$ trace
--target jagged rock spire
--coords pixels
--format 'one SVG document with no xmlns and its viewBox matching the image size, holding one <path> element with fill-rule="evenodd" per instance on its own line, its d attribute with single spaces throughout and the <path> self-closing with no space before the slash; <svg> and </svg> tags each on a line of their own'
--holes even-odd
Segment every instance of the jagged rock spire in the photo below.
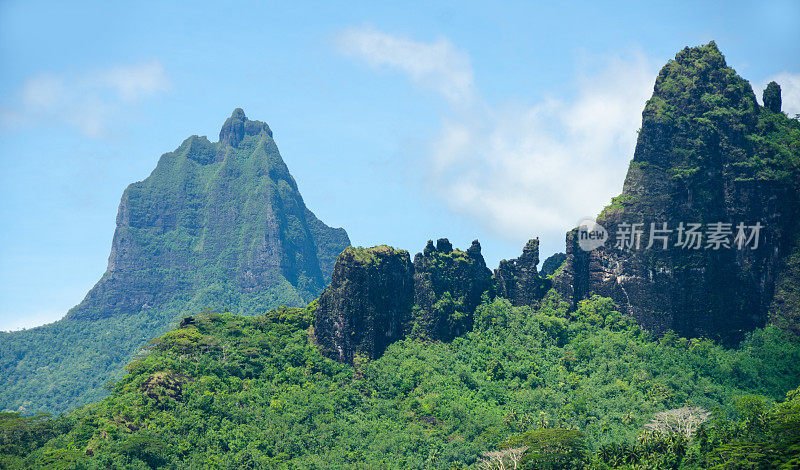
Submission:
<svg viewBox="0 0 800 470">
<path fill-rule="evenodd" d="M 782 105 L 781 90 L 780 86 L 775 81 L 771 81 L 764 90 L 763 95 L 763 99 L 764 107 L 775 113 L 781 112 Z"/>
<path fill-rule="evenodd" d="M 473 315 L 483 296 L 491 287 L 491 275 L 480 252 L 480 245 L 476 239 L 466 252 L 454 248 L 446 238 L 438 239 L 437 246 L 429 239 L 423 253 L 417 253 L 412 266 L 407 251 L 384 246 L 369 248 L 349 248 L 342 253 L 336 262 L 331 284 L 320 297 L 315 316 L 315 336 L 323 355 L 341 362 L 352 363 L 357 354 L 373 359 L 381 355 L 390 343 L 408 335 L 420 336 L 435 340 L 449 341 L 472 328 Z"/>
<path fill-rule="evenodd" d="M 520 257 L 512 260 L 502 260 L 494 273 L 494 288 L 497 295 L 507 298 L 515 305 L 532 305 L 542 298 L 551 284 L 539 275 L 537 268 L 539 261 L 539 241 L 537 237 L 527 242 Z"/>
<path fill-rule="evenodd" d="M 225 145 L 236 147 L 246 136 L 257 135 L 264 131 L 270 138 L 273 135 L 271 130 L 265 122 L 248 120 L 242 108 L 236 108 L 231 115 L 225 122 L 222 127 L 219 134 L 219 142 Z"/>
</svg>

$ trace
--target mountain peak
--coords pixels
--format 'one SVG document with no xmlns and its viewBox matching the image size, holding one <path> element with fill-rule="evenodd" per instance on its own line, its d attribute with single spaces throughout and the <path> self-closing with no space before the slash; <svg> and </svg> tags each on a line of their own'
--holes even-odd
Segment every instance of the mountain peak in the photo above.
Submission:
<svg viewBox="0 0 800 470">
<path fill-rule="evenodd" d="M 648 102 L 643 114 L 643 131 L 652 123 L 675 123 L 682 118 L 702 118 L 710 120 L 726 127 L 742 124 L 750 127 L 755 124 L 759 108 L 752 87 L 730 67 L 726 63 L 724 56 L 713 41 L 705 45 L 684 48 L 660 70 L 656 80 L 652 97 Z"/>
<path fill-rule="evenodd" d="M 350 243 L 344 230 L 327 227 L 307 208 L 271 136 L 269 126 L 264 122 L 249 120 L 241 108 L 236 108 L 221 128 L 218 145 L 193 135 L 173 152 L 164 154 L 149 177 L 128 187 L 122 196 L 107 274 L 89 293 L 84 301 L 69 313 L 72 318 L 102 318 L 126 312 L 139 312 L 146 308 L 164 308 L 176 296 L 200 290 L 213 278 L 218 286 L 225 285 L 228 305 L 239 294 L 249 302 L 256 296 L 259 300 L 250 305 L 265 305 L 271 302 L 290 305 L 305 305 L 316 297 L 328 281 L 336 256 Z M 203 302 L 206 307 L 214 296 L 204 296 Z M 173 239 L 178 233 L 181 240 L 180 247 Z M 187 164 L 186 158 L 200 164 Z M 220 267 L 212 272 L 207 266 Z"/>
<path fill-rule="evenodd" d="M 662 69 L 656 81 L 656 94 L 677 95 L 686 93 L 690 94 L 695 91 L 721 91 L 729 84 L 739 82 L 746 82 L 737 75 L 734 70 L 728 67 L 724 56 L 713 41 L 705 45 L 693 47 L 686 47 L 675 55 L 675 59 L 668 62 Z"/>
<path fill-rule="evenodd" d="M 689 220 L 711 226 L 716 220 L 731 225 L 760 223 L 765 227 L 759 236 L 766 242 L 756 249 L 711 249 L 684 250 L 672 234 L 672 247 L 623 249 L 622 244 L 602 246 L 590 252 L 580 247 L 577 230 L 567 234 L 567 263 L 554 277 L 554 286 L 574 304 L 594 294 L 609 297 L 650 331 L 663 332 L 670 329 L 683 336 L 709 336 L 735 341 L 744 332 L 764 325 L 771 314 L 782 316 L 791 327 L 798 317 L 795 306 L 773 310 L 771 306 L 780 285 L 797 285 L 797 273 L 784 267 L 791 254 L 788 248 L 797 243 L 793 226 L 800 203 L 796 185 L 798 170 L 789 150 L 790 135 L 800 135 L 796 122 L 774 111 L 780 110 L 780 94 L 778 84 L 769 86 L 764 95 L 764 109 L 759 106 L 750 83 L 729 67 L 715 42 L 683 49 L 659 71 L 652 96 L 646 105 L 634 155 L 619 198 L 615 198 L 597 219 L 611 235 L 629 222 L 666 223 L 672 228 Z M 780 141 L 776 135 L 788 136 Z"/>
<path fill-rule="evenodd" d="M 706 44 L 701 46 L 689 47 L 688 46 L 676 54 L 675 60 L 680 63 L 683 62 L 693 62 L 701 58 L 710 62 L 714 62 L 722 67 L 726 67 L 726 64 L 724 56 L 714 41 L 713 40 Z"/>
<path fill-rule="evenodd" d="M 257 135 L 264 131 L 270 137 L 272 137 L 272 132 L 267 123 L 260 121 L 252 121 L 247 118 L 242 108 L 236 108 L 222 126 L 219 136 L 219 142 L 229 146 L 236 147 L 246 136 Z"/>
</svg>

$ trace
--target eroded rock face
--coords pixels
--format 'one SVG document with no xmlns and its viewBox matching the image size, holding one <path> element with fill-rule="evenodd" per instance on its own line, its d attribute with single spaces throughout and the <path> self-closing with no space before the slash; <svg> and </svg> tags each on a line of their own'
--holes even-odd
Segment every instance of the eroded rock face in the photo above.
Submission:
<svg viewBox="0 0 800 470">
<path fill-rule="evenodd" d="M 539 261 L 539 239 L 531 239 L 526 244 L 520 257 L 512 260 L 501 260 L 499 266 L 494 272 L 494 290 L 495 294 L 510 300 L 514 306 L 533 305 L 543 298 L 551 283 L 539 275 L 537 268 Z"/>
<path fill-rule="evenodd" d="M 555 276 L 554 286 L 573 303 L 594 293 L 612 298 L 646 328 L 660 333 L 670 328 L 685 336 L 708 336 L 731 339 L 766 322 L 777 282 L 787 273 L 786 256 L 797 235 L 798 197 L 798 175 L 795 143 L 800 137 L 799 123 L 758 105 L 752 87 L 729 67 L 714 43 L 701 47 L 686 48 L 661 70 L 655 84 L 654 92 L 645 109 L 637 145 L 620 197 L 614 199 L 597 219 L 613 238 L 603 247 L 587 253 L 578 246 L 575 230 L 567 234 L 566 263 Z M 736 224 L 763 224 L 758 249 L 707 249 L 705 245 L 699 250 L 676 248 L 677 232 L 671 233 L 667 249 L 644 249 L 650 241 L 645 237 L 639 250 L 614 247 L 616 235 L 624 224 L 643 223 L 646 237 L 652 223 L 676 229 L 680 223 L 724 223 Z"/>
<path fill-rule="evenodd" d="M 359 354 L 371 359 L 379 357 L 388 345 L 404 336 L 409 323 L 414 298 L 413 269 L 408 252 L 383 245 L 371 248 L 347 248 L 336 261 L 331 284 L 320 296 L 315 316 L 315 335 L 322 354 L 339 362 L 352 363 L 355 355 Z"/>
<path fill-rule="evenodd" d="M 221 128 L 219 142 L 211 142 L 204 137 L 193 136 L 185 140 L 178 149 L 162 156 L 155 170 L 143 181 L 131 184 L 124 192 L 120 203 L 107 271 L 81 303 L 69 312 L 69 318 L 97 319 L 120 314 L 133 314 L 164 306 L 178 296 L 197 300 L 189 309 L 198 311 L 205 307 L 228 308 L 241 313 L 255 313 L 280 304 L 303 306 L 317 297 L 329 280 L 336 257 L 350 242 L 344 229 L 330 228 L 316 218 L 306 207 L 295 182 L 279 153 L 267 123 L 249 120 L 241 109 L 236 109 Z"/>
<path fill-rule="evenodd" d="M 219 142 L 224 145 L 233 147 L 237 147 L 246 136 L 253 136 L 258 135 L 263 132 L 270 137 L 272 137 L 272 131 L 266 123 L 259 121 L 252 121 L 247 118 L 244 112 L 241 108 L 236 108 L 230 117 L 226 120 L 221 129 L 219 135 Z"/>
<path fill-rule="evenodd" d="M 472 328 L 474 311 L 481 301 L 482 294 L 491 288 L 491 272 L 487 267 L 482 256 L 479 242 L 475 239 L 467 251 L 453 249 L 452 244 L 446 239 L 438 239 L 435 249 L 430 241 L 423 253 L 418 253 L 414 259 L 415 313 L 416 333 L 436 340 L 449 341 Z"/>
<path fill-rule="evenodd" d="M 323 355 L 341 362 L 352 363 L 355 356 L 360 355 L 372 359 L 379 357 L 389 344 L 410 334 L 436 340 L 448 341 L 472 328 L 473 315 L 484 294 L 489 292 L 491 287 L 491 273 L 486 266 L 477 239 L 467 251 L 455 250 L 447 239 L 439 239 L 435 246 L 430 240 L 422 254 L 418 252 L 412 266 L 408 252 L 385 246 L 370 248 L 347 248 L 336 262 L 331 284 L 320 297 L 315 316 L 315 337 Z"/>
</svg>

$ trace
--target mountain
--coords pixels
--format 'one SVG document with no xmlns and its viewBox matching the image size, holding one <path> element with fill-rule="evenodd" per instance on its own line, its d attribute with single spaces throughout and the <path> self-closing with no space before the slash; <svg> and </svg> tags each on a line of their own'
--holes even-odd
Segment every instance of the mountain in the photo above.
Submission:
<svg viewBox="0 0 800 470">
<path fill-rule="evenodd" d="M 333 263 L 340 252 L 350 244 L 345 230 L 328 228 L 307 209 L 272 137 L 272 132 L 266 123 L 248 120 L 241 109 L 236 109 L 223 125 L 216 144 L 204 137 L 192 136 L 173 152 L 163 155 L 153 173 L 145 180 L 131 185 L 123 192 L 107 271 L 82 302 L 68 313 L 67 318 L 93 319 L 157 308 L 181 294 L 188 295 L 192 303 L 202 307 L 214 307 L 218 295 L 234 296 L 233 302 L 226 298 L 224 307 L 245 312 L 277 305 L 304 305 L 316 298 L 330 279 Z"/>
<path fill-rule="evenodd" d="M 749 84 L 728 67 L 714 44 L 682 50 L 662 71 L 644 113 L 638 145 L 622 193 L 597 219 L 614 235 L 628 223 L 762 223 L 763 239 L 746 250 L 674 249 L 667 235 L 662 250 L 602 244 L 592 251 L 578 229 L 567 234 L 567 253 L 551 257 L 539 273 L 538 239 L 530 239 L 517 259 L 502 261 L 493 274 L 486 266 L 477 240 L 466 250 L 457 249 L 445 238 L 430 242 L 411 260 L 409 252 L 386 246 L 346 248 L 335 261 L 331 282 L 318 299 L 302 308 L 282 307 L 254 316 L 208 311 L 185 316 L 177 327 L 150 341 L 103 400 L 54 419 L 0 413 L 0 468 L 394 468 L 398 469 L 539 468 L 797 468 L 800 460 L 800 338 L 791 330 L 798 306 L 799 264 L 796 223 L 800 123 L 781 114 L 779 86 L 770 84 L 760 107 Z M 211 306 L 227 301 L 241 311 L 250 271 L 257 275 L 248 255 L 219 257 L 211 235 L 208 257 L 177 249 L 174 259 L 159 252 L 125 258 L 140 217 L 148 221 L 144 240 L 157 239 L 160 227 L 182 227 L 177 235 L 195 238 L 200 253 L 207 248 L 191 217 L 175 223 L 157 202 L 146 214 L 123 209 L 114 268 L 132 263 L 146 278 L 151 257 L 193 267 L 180 282 L 193 283 L 209 263 L 219 269 L 235 293 L 225 300 L 206 294 L 181 305 L 199 311 L 198 301 L 211 298 Z M 219 145 L 240 150 L 252 141 L 268 142 L 268 127 L 235 113 L 217 146 L 199 140 L 196 165 L 217 165 Z M 148 308 L 136 315 L 91 315 L 87 309 L 74 309 L 62 324 L 104 325 L 125 318 L 152 318 L 162 297 L 115 291 L 105 276 L 96 294 Z M 280 271 L 290 285 L 293 270 L 309 265 L 299 261 Z M 163 283 L 179 293 L 182 283 Z"/>
<path fill-rule="evenodd" d="M 325 226 L 306 206 L 278 150 L 268 124 L 248 119 L 242 110 L 237 108 L 220 129 L 219 142 L 210 142 L 206 137 L 190 136 L 175 151 L 164 154 L 149 177 L 127 187 L 121 198 L 107 271 L 79 305 L 70 310 L 63 320 L 47 326 L 0 335 L 0 377 L 7 386 L 0 394 L 0 408 L 60 411 L 101 397 L 103 384 L 121 373 L 122 367 L 145 341 L 160 334 L 180 316 L 210 308 L 250 315 L 281 305 L 304 306 L 316 298 L 329 281 L 337 255 L 350 244 L 346 231 Z"/>
<path fill-rule="evenodd" d="M 634 157 L 629 166 L 622 193 L 596 219 L 614 240 L 590 252 L 582 249 L 575 229 L 567 235 L 567 261 L 555 276 L 554 284 L 572 304 L 596 294 L 609 297 L 647 329 L 661 333 L 671 329 L 686 337 L 706 336 L 730 340 L 741 338 L 743 333 L 773 321 L 799 332 L 797 290 L 800 281 L 800 218 L 800 123 L 780 112 L 780 87 L 773 82 L 764 93 L 765 107 L 759 106 L 750 84 L 729 67 L 714 42 L 704 46 L 684 49 L 658 73 L 652 96 L 645 107 Z M 621 246 L 617 234 L 630 243 L 633 224 L 641 224 L 644 233 L 640 246 Z M 678 246 L 681 236 L 686 243 L 690 224 L 700 224 L 702 240 Z M 717 229 L 727 233 L 728 247 L 714 245 L 708 234 Z M 749 244 L 736 245 L 741 223 L 745 238 L 740 240 Z M 652 233 L 666 238 L 652 238 L 656 243 L 648 249 Z"/>
</svg>

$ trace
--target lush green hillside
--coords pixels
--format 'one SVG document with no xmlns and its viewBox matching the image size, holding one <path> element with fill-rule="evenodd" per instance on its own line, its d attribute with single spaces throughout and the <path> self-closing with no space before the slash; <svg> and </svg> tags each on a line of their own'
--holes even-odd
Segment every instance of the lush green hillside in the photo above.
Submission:
<svg viewBox="0 0 800 470">
<path fill-rule="evenodd" d="M 448 343 L 404 339 L 389 346 L 381 358 L 348 366 L 322 357 L 309 336 L 315 304 L 305 309 L 283 308 L 255 317 L 213 313 L 196 316 L 151 343 L 149 353 L 130 364 L 110 397 L 51 422 L 26 421 L 12 415 L 3 418 L 5 464 L 65 468 L 457 468 L 475 465 L 484 452 L 519 442 L 535 447 L 545 438 L 584 450 L 579 459 L 611 462 L 633 449 L 641 459 L 668 457 L 683 460 L 685 468 L 708 468 L 712 456 L 724 459 L 722 444 L 748 445 L 782 431 L 779 425 L 799 419 L 797 401 L 788 402 L 786 413 L 769 412 L 770 406 L 800 385 L 800 344 L 775 326 L 754 332 L 734 350 L 706 340 L 687 340 L 670 333 L 657 339 L 616 311 L 611 300 L 597 297 L 583 302 L 572 314 L 552 290 L 538 308 L 514 307 L 503 299 L 483 303 L 476 312 L 474 330 Z M 657 413 L 688 405 L 713 411 L 714 420 L 691 442 L 674 436 L 640 442 L 645 424 Z M 559 429 L 577 430 L 573 435 Z"/>
<path fill-rule="evenodd" d="M 210 142 L 206 137 L 190 136 L 175 151 L 164 154 L 149 177 L 128 187 L 121 198 L 107 271 L 83 300 L 58 322 L 22 332 L 0 333 L 0 408 L 23 412 L 62 411 L 97 400 L 107 393 L 102 387 L 109 381 L 119 379 L 124 366 L 144 342 L 167 331 L 180 316 L 207 308 L 227 309 L 238 314 L 260 314 L 279 305 L 303 306 L 314 300 L 328 283 L 337 255 L 350 244 L 345 230 L 327 227 L 307 208 L 265 122 L 249 120 L 239 108 L 223 124 L 218 142 Z"/>
</svg>

